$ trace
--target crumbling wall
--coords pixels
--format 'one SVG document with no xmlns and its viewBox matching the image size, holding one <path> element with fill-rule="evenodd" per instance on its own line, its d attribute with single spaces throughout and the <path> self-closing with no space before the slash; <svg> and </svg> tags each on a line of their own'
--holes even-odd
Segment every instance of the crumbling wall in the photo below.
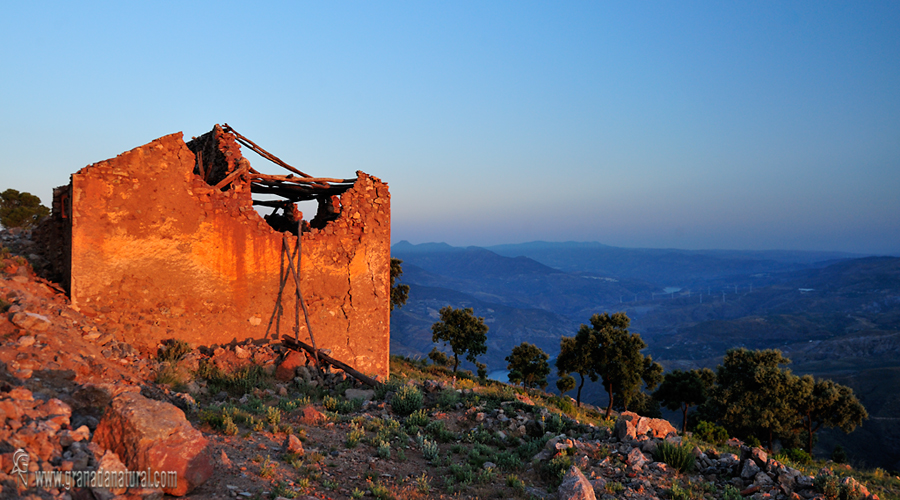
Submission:
<svg viewBox="0 0 900 500">
<path fill-rule="evenodd" d="M 54 188 L 50 216 L 44 218 L 33 232 L 33 238 L 36 244 L 36 248 L 45 264 L 41 269 L 35 269 L 42 277 L 61 284 L 68 292 L 71 274 L 71 202 L 70 185 Z"/>
<path fill-rule="evenodd" d="M 71 178 L 71 300 L 75 306 L 88 306 L 125 326 L 122 335 L 132 344 L 154 346 L 163 339 L 176 338 L 203 345 L 224 344 L 234 340 L 263 339 L 277 299 L 283 263 L 282 247 L 285 234 L 274 231 L 252 207 L 249 182 L 240 178 L 222 190 L 210 185 L 225 175 L 214 169 L 212 179 L 201 178 L 199 168 L 215 154 L 229 154 L 229 163 L 245 162 L 235 142 L 208 154 L 199 163 L 178 132 L 80 170 Z M 310 321 L 318 347 L 332 350 L 332 355 L 366 373 L 387 376 L 389 352 L 390 197 L 386 183 L 359 171 L 356 183 L 340 196 L 341 215 L 321 228 L 302 233 L 301 287 L 310 313 Z M 288 280 L 282 299 L 281 333 L 292 333 L 295 307 L 293 279 Z M 310 342 L 307 328 L 301 316 L 299 340 Z M 286 236 L 291 251 L 298 242 L 294 235 Z"/>
</svg>

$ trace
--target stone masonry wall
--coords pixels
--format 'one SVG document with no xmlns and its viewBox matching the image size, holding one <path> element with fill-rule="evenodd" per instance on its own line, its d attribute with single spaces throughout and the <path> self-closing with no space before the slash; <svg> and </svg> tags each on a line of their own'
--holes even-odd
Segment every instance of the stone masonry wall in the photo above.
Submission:
<svg viewBox="0 0 900 500">
<path fill-rule="evenodd" d="M 216 190 L 194 173 L 196 159 L 179 134 L 169 135 L 105 161 L 93 164 L 71 175 L 71 297 L 73 305 L 91 308 L 124 324 L 123 338 L 136 345 L 154 346 L 163 339 L 176 338 L 203 345 L 224 344 L 236 340 L 263 338 L 277 299 L 282 258 L 283 234 L 272 229 L 252 208 L 249 183 L 240 179 L 224 191 Z M 387 376 L 389 352 L 390 197 L 386 183 L 359 171 L 356 183 L 340 197 L 341 216 L 323 228 L 302 233 L 301 285 L 318 347 L 332 349 L 332 355 L 366 373 Z M 282 298 L 281 334 L 293 333 L 295 305 L 293 279 L 289 279 Z M 299 339 L 310 342 L 301 311 Z M 297 238 L 290 234 L 286 237 L 291 250 L 296 247 Z"/>
</svg>

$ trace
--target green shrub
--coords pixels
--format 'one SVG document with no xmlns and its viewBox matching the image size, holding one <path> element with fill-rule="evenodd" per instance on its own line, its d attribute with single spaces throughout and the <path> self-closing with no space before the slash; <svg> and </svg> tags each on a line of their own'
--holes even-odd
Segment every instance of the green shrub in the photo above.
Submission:
<svg viewBox="0 0 900 500">
<path fill-rule="evenodd" d="M 357 446 L 359 442 L 365 434 L 365 432 L 359 425 L 355 423 L 351 423 L 349 431 L 345 443 L 348 448 L 353 448 Z"/>
<path fill-rule="evenodd" d="M 452 389 L 446 389 L 439 393 L 437 401 L 438 405 L 443 409 L 450 409 L 454 408 L 459 401 L 459 393 Z"/>
<path fill-rule="evenodd" d="M 278 408 L 274 407 L 266 407 L 266 419 L 269 424 L 276 426 L 280 423 L 282 414 Z"/>
<path fill-rule="evenodd" d="M 175 339 L 166 340 L 163 346 L 159 348 L 157 358 L 158 361 L 163 362 L 176 362 L 182 359 L 184 356 L 192 351 L 190 346 L 186 341 Z"/>
<path fill-rule="evenodd" d="M 572 457 L 563 455 L 559 455 L 554 457 L 542 467 L 542 475 L 548 479 L 554 487 L 558 486 L 573 463 Z"/>
<path fill-rule="evenodd" d="M 520 493 L 525 491 L 525 483 L 516 475 L 511 474 L 506 477 L 506 485 L 511 488 Z"/>
<path fill-rule="evenodd" d="M 456 434 L 447 429 L 443 421 L 436 420 L 430 422 L 425 428 L 426 433 L 427 433 L 436 439 L 441 442 L 449 442 L 456 439 Z"/>
<path fill-rule="evenodd" d="M 700 421 L 696 426 L 693 433 L 694 437 L 709 443 L 724 443 L 728 438 L 728 433 L 725 428 L 716 424 L 705 421 Z"/>
<path fill-rule="evenodd" d="M 266 388 L 271 386 L 271 378 L 260 365 L 250 365 L 236 370 L 229 374 L 224 373 L 212 363 L 207 360 L 202 360 L 196 375 L 207 380 L 209 389 L 214 393 L 221 391 L 225 391 L 233 395 L 241 395 L 249 393 L 255 388 Z"/>
<path fill-rule="evenodd" d="M 662 441 L 657 446 L 653 454 L 655 460 L 661 462 L 665 463 L 681 472 L 689 472 L 695 467 L 696 461 L 696 457 L 691 453 L 691 449 L 688 445 L 677 446 L 666 441 Z"/>
<path fill-rule="evenodd" d="M 377 444 L 377 454 L 380 458 L 385 459 L 390 458 L 391 454 L 391 449 L 389 441 L 384 440 L 380 440 Z"/>
<path fill-rule="evenodd" d="M 369 485 L 369 490 L 373 497 L 379 500 L 393 500 L 395 497 L 388 488 L 383 485 L 379 483 L 373 483 Z"/>
<path fill-rule="evenodd" d="M 516 470 L 522 467 L 522 462 L 520 458 L 516 453 L 508 451 L 502 451 L 504 452 L 497 453 L 494 461 L 501 470 Z"/>
<path fill-rule="evenodd" d="M 554 434 L 559 434 L 565 432 L 568 423 L 566 419 L 557 414 L 552 414 L 547 418 L 545 420 L 545 428 L 550 432 Z"/>
<path fill-rule="evenodd" d="M 186 388 L 186 377 L 178 368 L 174 363 L 166 362 L 167 363 L 162 363 L 157 371 L 154 381 L 156 384 L 163 385 L 167 385 L 177 392 L 183 392 Z"/>
<path fill-rule="evenodd" d="M 563 413 L 571 415 L 576 411 L 575 405 L 572 403 L 571 399 L 567 397 L 560 396 L 558 397 L 551 397 L 549 402 L 562 411 Z"/>
<path fill-rule="evenodd" d="M 420 493 L 425 493 L 429 492 L 431 488 L 429 479 L 427 475 L 423 472 L 420 476 L 415 477 L 416 487 L 416 491 Z"/>
<path fill-rule="evenodd" d="M 804 465 L 812 463 L 813 458 L 805 450 L 794 448 L 788 448 L 782 450 L 775 458 L 781 461 L 788 461 L 794 464 Z"/>
<path fill-rule="evenodd" d="M 339 399 L 329 395 L 323 397 L 323 405 L 326 410 L 340 414 L 348 414 L 361 410 L 363 403 L 363 399 L 357 398 L 351 400 Z"/>
<path fill-rule="evenodd" d="M 399 390 L 403 385 L 403 381 L 395 377 L 391 377 L 383 383 L 376 386 L 375 389 L 375 398 L 379 400 L 384 400 L 386 396 L 389 392 L 395 392 Z"/>
<path fill-rule="evenodd" d="M 474 481 L 475 475 L 470 466 L 466 464 L 451 463 L 450 468 L 450 472 L 457 482 L 465 485 L 470 484 Z"/>
<path fill-rule="evenodd" d="M 729 484 L 724 487 L 722 494 L 722 500 L 742 500 L 743 496 L 740 494 L 740 490 L 734 486 Z"/>
<path fill-rule="evenodd" d="M 423 409 L 419 409 L 411 413 L 406 419 L 405 423 L 407 427 L 423 427 L 428 424 L 429 420 L 427 412 Z"/>
<path fill-rule="evenodd" d="M 423 457 L 427 460 L 432 462 L 436 461 L 439 457 L 440 450 L 438 444 L 434 441 L 428 440 L 427 438 L 423 438 L 421 446 Z"/>
<path fill-rule="evenodd" d="M 837 500 L 840 494 L 840 483 L 839 478 L 835 476 L 829 470 L 823 470 L 814 478 L 813 485 L 814 489 L 823 495 L 827 500 Z"/>
<path fill-rule="evenodd" d="M 517 455 L 524 461 L 529 461 L 538 453 L 543 449 L 549 439 L 548 437 L 539 437 L 537 438 L 533 438 L 520 445 L 516 450 Z"/>
<path fill-rule="evenodd" d="M 624 491 L 624 486 L 620 482 L 616 481 L 609 481 L 606 485 L 606 489 L 609 493 L 614 494 L 620 493 L 620 492 Z"/>
<path fill-rule="evenodd" d="M 234 409 L 226 407 L 221 409 L 205 409 L 201 411 L 199 417 L 201 422 L 204 422 L 214 429 L 222 432 L 227 435 L 236 435 L 238 432 L 238 428 L 233 419 Z"/>
<path fill-rule="evenodd" d="M 417 387 L 410 385 L 405 385 L 395 393 L 391 400 L 391 406 L 394 412 L 402 416 L 406 416 L 411 414 L 422 407 L 424 399 L 423 395 Z"/>
</svg>

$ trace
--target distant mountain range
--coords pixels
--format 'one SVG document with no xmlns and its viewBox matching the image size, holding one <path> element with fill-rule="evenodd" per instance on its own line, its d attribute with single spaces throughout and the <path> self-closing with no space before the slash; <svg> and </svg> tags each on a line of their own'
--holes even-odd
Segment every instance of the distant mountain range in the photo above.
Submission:
<svg viewBox="0 0 900 500">
<path fill-rule="evenodd" d="M 794 360 L 793 371 L 831 377 L 854 388 L 873 416 L 855 436 L 871 436 L 861 442 L 836 433 L 823 433 L 822 447 L 841 442 L 852 454 L 865 455 L 871 464 L 900 469 L 900 432 L 893 423 L 900 401 L 900 387 L 885 388 L 877 379 L 900 380 L 900 258 L 863 256 L 835 252 L 757 251 L 689 251 L 673 249 L 626 249 L 594 243 L 556 243 L 538 242 L 490 247 L 455 247 L 442 243 L 414 245 L 404 241 L 392 246 L 392 256 L 404 260 L 402 282 L 411 286 L 409 303 L 392 314 L 392 352 L 423 357 L 433 346 L 430 326 L 439 319 L 437 311 L 443 306 L 470 307 L 490 325 L 488 353 L 480 358 L 492 371 L 506 368 L 504 359 L 519 342 L 531 341 L 555 357 L 561 336 L 572 336 L 594 313 L 624 311 L 632 318 L 632 330 L 641 333 L 648 345 L 648 352 L 670 369 L 717 365 L 728 348 L 743 346 L 754 349 L 779 348 Z M 602 404 L 604 397 L 599 386 L 589 389 L 584 399 Z"/>
</svg>

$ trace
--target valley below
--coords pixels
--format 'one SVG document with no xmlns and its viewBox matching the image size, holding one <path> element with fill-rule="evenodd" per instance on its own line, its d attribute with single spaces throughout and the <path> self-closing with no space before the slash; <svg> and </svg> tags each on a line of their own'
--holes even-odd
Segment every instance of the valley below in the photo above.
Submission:
<svg viewBox="0 0 900 500">
<path fill-rule="evenodd" d="M 853 389 L 871 417 L 851 435 L 825 429 L 813 453 L 828 457 L 836 444 L 844 446 L 854 464 L 900 470 L 900 343 L 900 258 L 816 252 L 697 251 L 617 248 L 594 243 L 531 243 L 484 248 L 400 242 L 392 247 L 392 256 L 403 260 L 401 282 L 410 286 L 408 303 L 392 314 L 392 353 L 422 358 L 432 349 L 431 328 L 442 306 L 469 307 L 489 325 L 487 353 L 479 358 L 492 371 L 504 370 L 511 348 L 524 341 L 531 342 L 555 358 L 561 336 L 571 336 L 595 313 L 625 311 L 631 319 L 631 331 L 639 333 L 649 346 L 644 350 L 667 369 L 715 368 L 729 348 L 780 349 L 793 363 L 788 367 L 795 373 L 830 378 Z M 604 407 L 607 398 L 599 383 L 586 383 L 583 400 Z M 554 388 L 555 369 L 549 387 Z"/>
</svg>

